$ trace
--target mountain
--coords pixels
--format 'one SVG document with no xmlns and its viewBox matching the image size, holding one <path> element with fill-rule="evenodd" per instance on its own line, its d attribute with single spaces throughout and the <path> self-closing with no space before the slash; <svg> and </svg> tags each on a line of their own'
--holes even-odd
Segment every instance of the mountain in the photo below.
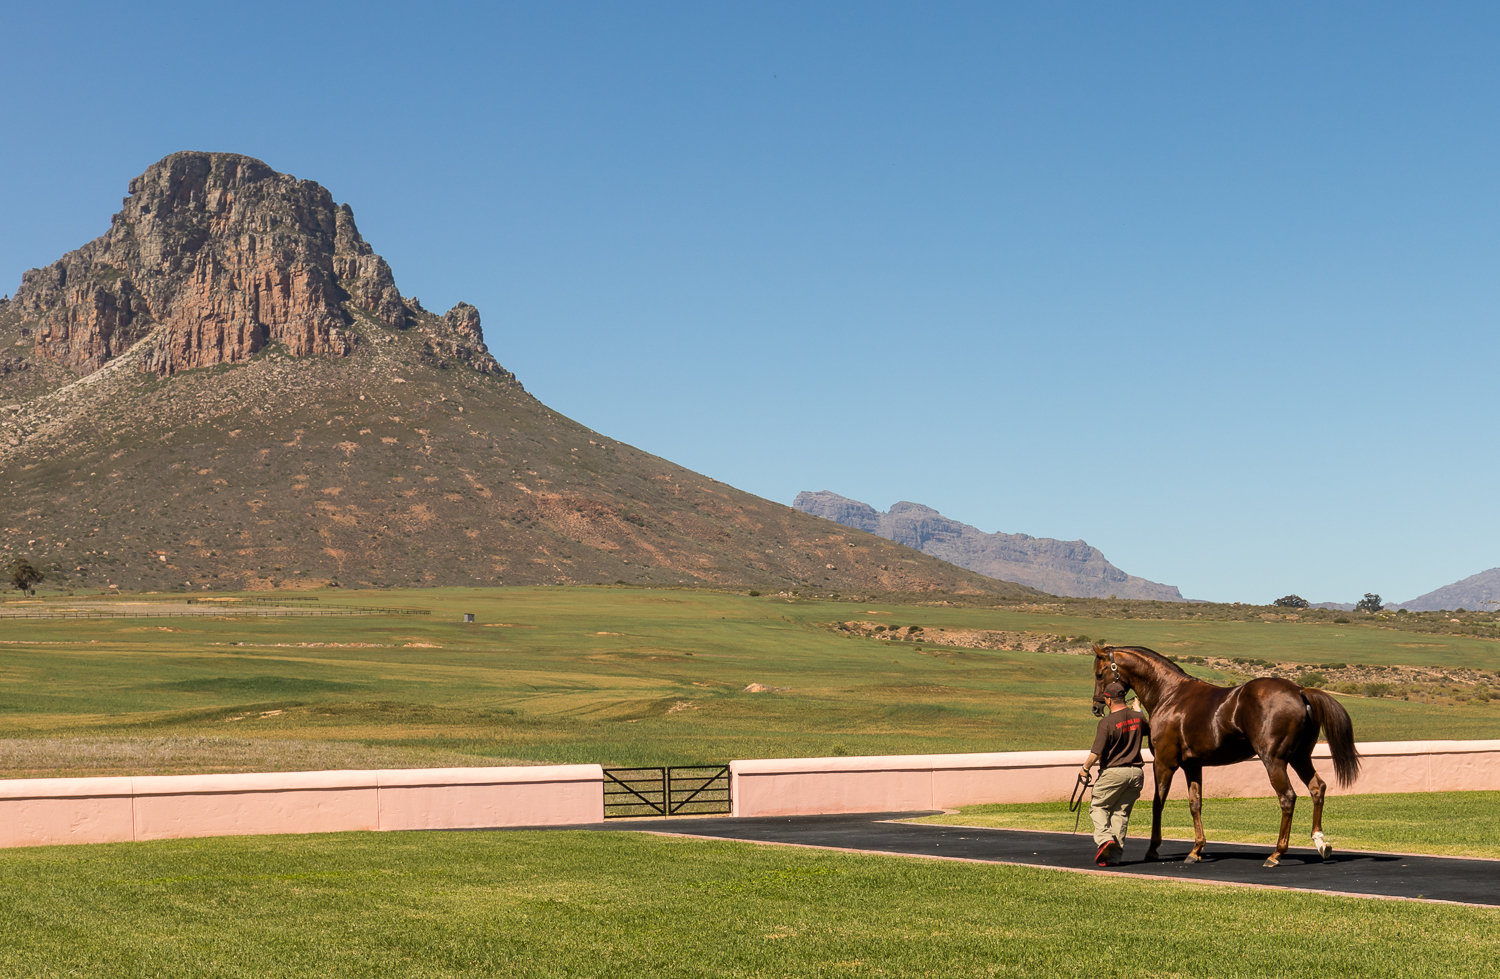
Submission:
<svg viewBox="0 0 1500 979">
<path fill-rule="evenodd" d="M 879 535 L 992 578 L 1015 582 L 1055 595 L 1075 597 L 1112 597 L 1180 602 L 1186 601 L 1175 586 L 1165 585 L 1127 574 L 1109 563 L 1099 551 L 1082 541 L 1067 542 L 1018 534 L 988 533 L 951 519 L 924 505 L 900 501 L 883 514 L 869 505 L 827 491 L 799 493 L 793 504 L 796 509 Z"/>
<path fill-rule="evenodd" d="M 537 401 L 488 351 L 478 309 L 461 302 L 440 316 L 400 293 L 388 264 L 361 238 L 351 210 L 322 187 L 234 153 L 171 154 L 138 177 L 106 233 L 44 268 L 26 272 L 15 295 L 0 302 L 0 558 L 26 558 L 47 574 L 46 587 L 148 589 L 588 583 L 694 584 L 833 592 L 935 592 L 993 597 L 1030 594 L 867 534 L 851 531 L 735 489 L 581 426 Z"/>
<path fill-rule="evenodd" d="M 1500 568 L 1493 568 L 1395 606 L 1410 611 L 1431 611 L 1464 609 L 1472 611 L 1500 611 Z"/>
</svg>

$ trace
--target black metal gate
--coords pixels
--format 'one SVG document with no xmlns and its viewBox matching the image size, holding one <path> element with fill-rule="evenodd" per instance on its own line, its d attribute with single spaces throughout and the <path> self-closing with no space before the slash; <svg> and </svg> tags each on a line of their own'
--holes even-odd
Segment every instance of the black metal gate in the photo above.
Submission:
<svg viewBox="0 0 1500 979">
<path fill-rule="evenodd" d="M 606 818 L 618 818 L 650 816 L 727 814 L 732 811 L 728 765 L 705 766 L 688 766 L 604 769 L 604 814 Z"/>
</svg>

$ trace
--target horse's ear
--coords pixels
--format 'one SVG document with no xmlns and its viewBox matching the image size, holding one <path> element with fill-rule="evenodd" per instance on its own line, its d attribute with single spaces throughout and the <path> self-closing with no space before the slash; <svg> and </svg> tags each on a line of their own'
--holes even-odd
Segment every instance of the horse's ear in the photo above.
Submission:
<svg viewBox="0 0 1500 979">
<path fill-rule="evenodd" d="M 1094 652 L 1096 656 L 1104 656 L 1106 652 L 1106 648 L 1105 645 L 1098 641 L 1094 641 L 1092 644 Z"/>
</svg>

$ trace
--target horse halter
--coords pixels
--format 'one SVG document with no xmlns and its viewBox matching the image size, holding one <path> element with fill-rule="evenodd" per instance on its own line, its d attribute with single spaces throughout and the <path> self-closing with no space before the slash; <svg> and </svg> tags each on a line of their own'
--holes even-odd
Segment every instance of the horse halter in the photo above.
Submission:
<svg viewBox="0 0 1500 979">
<path fill-rule="evenodd" d="M 1114 658 L 1114 651 L 1112 647 L 1106 647 L 1108 664 L 1115 680 L 1128 690 L 1132 687 L 1129 682 L 1122 676 Z M 1104 703 L 1096 701 L 1092 707 L 1092 714 L 1102 717 L 1104 713 Z"/>
</svg>

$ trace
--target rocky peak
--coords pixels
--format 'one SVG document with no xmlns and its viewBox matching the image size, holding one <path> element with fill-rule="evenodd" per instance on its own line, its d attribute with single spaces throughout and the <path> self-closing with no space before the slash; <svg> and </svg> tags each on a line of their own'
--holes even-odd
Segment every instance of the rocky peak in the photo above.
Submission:
<svg viewBox="0 0 1500 979">
<path fill-rule="evenodd" d="M 793 508 L 857 529 L 864 530 L 989 577 L 1023 584 L 1055 595 L 1077 597 L 1109 597 L 1183 602 L 1179 589 L 1125 573 L 1105 559 L 1103 554 L 1083 541 L 1062 541 L 1019 534 L 988 533 L 953 519 L 923 504 L 902 501 L 883 513 L 868 504 L 827 491 L 798 493 Z"/>
<path fill-rule="evenodd" d="M 470 304 L 463 302 L 458 302 L 444 316 L 444 320 L 457 335 L 468 337 L 475 341 L 479 341 L 482 337 L 479 309 Z"/>
<path fill-rule="evenodd" d="M 793 505 L 795 509 L 856 529 L 880 535 L 881 515 L 872 505 L 846 498 L 838 494 L 827 491 L 802 491 L 795 499 Z"/>
<path fill-rule="evenodd" d="M 389 266 L 360 235 L 348 204 L 336 205 L 329 191 L 317 183 L 279 173 L 257 159 L 226 153 L 180 152 L 164 158 L 129 183 L 129 194 L 107 233 L 47 267 L 27 272 L 11 304 L 34 332 L 36 356 L 80 374 L 90 374 L 130 350 L 142 370 L 166 376 L 181 370 L 246 361 L 269 344 L 280 344 L 293 356 L 348 356 L 359 339 L 362 323 L 402 331 L 416 325 L 420 314 L 399 293 Z M 444 347 L 477 370 L 500 372 L 482 342 L 477 311 L 462 303 L 463 311 L 444 320 L 426 313 L 422 326 Z"/>
</svg>

